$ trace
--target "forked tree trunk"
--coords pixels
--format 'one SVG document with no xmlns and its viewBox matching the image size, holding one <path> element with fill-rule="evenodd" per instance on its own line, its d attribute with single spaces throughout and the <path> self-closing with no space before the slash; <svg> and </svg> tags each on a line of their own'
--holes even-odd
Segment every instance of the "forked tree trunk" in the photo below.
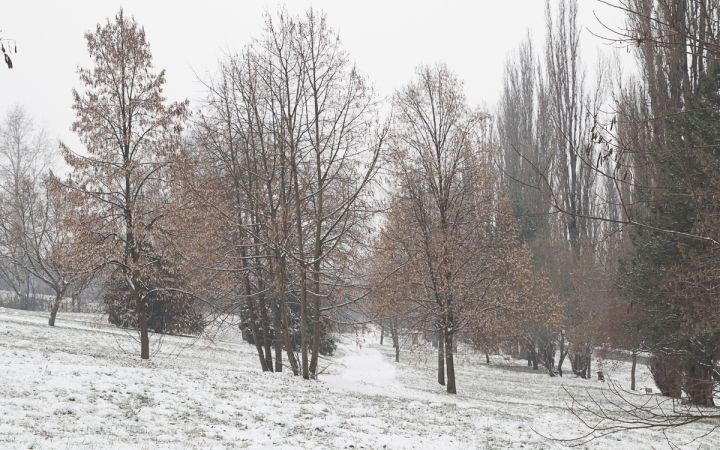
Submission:
<svg viewBox="0 0 720 450">
<path fill-rule="evenodd" d="M 257 324 L 258 320 L 252 298 L 252 288 L 249 273 L 249 266 L 246 246 L 242 246 L 241 253 L 242 266 L 245 273 L 243 280 L 245 288 L 246 305 L 248 310 L 252 339 L 258 353 L 261 367 L 263 372 L 268 371 L 266 360 L 263 349 L 263 344 L 257 328 Z M 239 215 L 238 220 L 239 227 L 242 227 L 242 219 Z"/>
<path fill-rule="evenodd" d="M 251 333 L 253 338 L 253 341 L 256 347 L 262 370 L 264 372 L 269 370 L 267 366 L 266 359 L 264 354 L 262 341 L 259 335 L 257 328 L 257 319 L 253 303 L 249 292 L 246 292 L 246 301 L 250 318 Z M 249 281 L 248 279 L 247 286 L 247 291 L 250 291 Z"/>
<path fill-rule="evenodd" d="M 279 283 L 278 290 L 280 300 L 280 304 L 282 324 L 282 329 L 286 353 L 292 371 L 295 376 L 300 375 L 300 370 L 298 362 L 293 351 L 293 343 L 294 339 L 291 339 L 290 328 L 288 313 L 288 308 L 286 298 L 286 288 L 285 284 L 286 276 L 286 260 L 284 255 L 279 256 L 277 279 L 278 278 Z"/>
<path fill-rule="evenodd" d="M 536 359 L 539 359 L 542 364 L 546 369 L 550 377 L 555 377 L 554 366 L 554 345 L 544 343 L 540 351 L 535 355 Z"/>
<path fill-rule="evenodd" d="M 445 376 L 445 363 L 444 340 L 444 336 L 442 330 L 439 330 L 437 334 L 438 336 L 438 383 L 444 386 L 446 385 Z"/>
<path fill-rule="evenodd" d="M 289 363 L 294 375 L 299 375 L 300 373 L 299 367 L 293 351 L 292 339 L 289 330 L 287 307 L 285 303 L 286 302 L 282 302 L 282 312 L 283 326 L 285 345 Z"/>
<path fill-rule="evenodd" d="M 55 326 L 55 322 L 57 314 L 58 311 L 62 301 L 62 293 L 57 293 L 55 298 L 51 304 L 51 308 L 49 322 L 49 326 Z"/>
<path fill-rule="evenodd" d="M 292 346 L 293 339 L 291 339 L 289 328 L 289 321 L 286 302 L 283 298 L 281 301 L 282 315 L 282 329 L 283 329 L 285 345 L 289 363 L 294 375 L 296 376 L 300 374 L 300 372 L 297 360 L 293 351 L 293 344 Z"/>
</svg>

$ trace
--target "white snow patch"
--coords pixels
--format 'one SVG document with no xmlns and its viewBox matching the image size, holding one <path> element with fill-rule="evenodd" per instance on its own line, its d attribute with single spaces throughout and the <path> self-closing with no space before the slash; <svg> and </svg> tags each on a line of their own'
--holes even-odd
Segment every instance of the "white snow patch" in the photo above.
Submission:
<svg viewBox="0 0 720 450">
<path fill-rule="evenodd" d="M 545 440 L 537 432 L 562 438 L 580 436 L 585 430 L 566 408 L 570 400 L 564 388 L 578 396 L 590 392 L 597 398 L 608 392 L 606 383 L 569 377 L 555 378 L 527 369 L 522 361 L 508 361 L 496 356 L 491 366 L 484 363 L 484 357 L 461 349 L 456 359 L 459 394 L 450 396 L 436 383 L 437 359 L 431 348 L 402 349 L 399 364 L 390 345 L 381 346 L 370 336 L 361 348 L 349 337 L 342 337 L 335 356 L 323 360 L 320 381 L 306 381 L 285 373 L 261 373 L 255 348 L 241 341 L 236 329 L 228 329 L 209 340 L 180 337 L 153 337 L 153 354 L 150 362 L 138 359 L 135 334 L 107 326 L 103 318 L 87 314 L 59 313 L 55 328 L 48 327 L 46 314 L 0 309 L 0 448 L 71 449 L 119 449 L 154 448 L 165 449 L 223 448 L 334 449 L 338 448 L 395 449 L 557 448 L 557 442 Z M 663 434 L 649 432 L 636 432 L 604 437 L 582 448 L 640 449 L 666 446 Z M 679 444 L 710 430 L 713 424 L 697 423 L 668 434 Z M 628 387 L 629 362 L 607 363 L 605 374 Z M 716 433 L 697 440 L 691 448 L 716 449 Z M 647 367 L 639 365 L 638 387 L 653 386 Z"/>
</svg>

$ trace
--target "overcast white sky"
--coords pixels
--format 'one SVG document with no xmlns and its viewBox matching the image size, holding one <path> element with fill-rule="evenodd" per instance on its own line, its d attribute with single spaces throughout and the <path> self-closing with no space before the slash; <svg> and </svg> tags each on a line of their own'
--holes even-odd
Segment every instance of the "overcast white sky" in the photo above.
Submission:
<svg viewBox="0 0 720 450">
<path fill-rule="evenodd" d="M 227 51 L 239 50 L 259 33 L 264 11 L 274 12 L 282 2 L 293 13 L 300 13 L 311 6 L 326 12 L 331 26 L 338 31 L 344 46 L 361 71 L 373 81 L 380 95 L 385 97 L 410 80 L 418 63 L 446 62 L 464 81 L 469 103 L 492 105 L 496 102 L 501 86 L 504 61 L 524 38 L 529 28 L 539 46 L 544 38 L 544 0 L 344 0 L 232 1 L 228 0 L 174 1 L 128 0 L 44 0 L 0 0 L 0 28 L 2 37 L 18 40 L 18 53 L 12 55 L 15 68 L 0 67 L 0 111 L 2 115 L 15 104 L 22 104 L 40 122 L 44 122 L 52 139 L 61 139 L 77 150 L 79 143 L 69 128 L 75 116 L 71 106 L 71 89 L 79 86 L 76 70 L 78 66 L 90 67 L 83 34 L 115 14 L 121 6 L 145 28 L 156 66 L 167 70 L 166 96 L 171 100 L 190 99 L 191 103 L 204 95 L 197 77 L 213 71 L 219 58 Z M 613 27 L 622 26 L 622 14 L 596 0 L 580 0 L 580 20 L 583 26 L 583 54 L 588 67 L 594 66 L 598 47 L 609 54 L 610 48 L 587 31 L 609 35 L 594 17 Z"/>
</svg>

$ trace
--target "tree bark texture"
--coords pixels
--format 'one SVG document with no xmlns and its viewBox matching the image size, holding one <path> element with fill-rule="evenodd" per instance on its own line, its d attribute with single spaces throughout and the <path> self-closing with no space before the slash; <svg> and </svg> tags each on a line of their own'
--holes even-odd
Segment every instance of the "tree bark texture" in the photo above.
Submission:
<svg viewBox="0 0 720 450">
<path fill-rule="evenodd" d="M 446 385 L 445 376 L 445 363 L 444 340 L 444 335 L 441 329 L 437 332 L 438 336 L 438 383 L 444 386 Z"/>
<path fill-rule="evenodd" d="M 456 383 L 454 367 L 453 348 L 453 343 L 454 331 L 445 327 L 445 353 L 446 359 L 447 381 L 446 390 L 448 393 L 455 394 L 456 392 Z"/>
<path fill-rule="evenodd" d="M 55 322 L 57 314 L 57 313 L 62 302 L 62 294 L 57 294 L 56 298 L 55 298 L 51 304 L 51 312 L 48 324 L 50 325 L 48 326 L 55 326 Z"/>
</svg>

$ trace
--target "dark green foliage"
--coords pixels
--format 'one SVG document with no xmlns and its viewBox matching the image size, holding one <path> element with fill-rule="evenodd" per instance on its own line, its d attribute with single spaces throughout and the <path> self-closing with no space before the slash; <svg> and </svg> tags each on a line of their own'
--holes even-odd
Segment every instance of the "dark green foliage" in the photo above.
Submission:
<svg viewBox="0 0 720 450">
<path fill-rule="evenodd" d="M 337 345 L 331 334 L 331 330 L 326 321 L 321 321 L 321 334 L 319 354 L 325 356 L 332 356 L 337 347 Z M 240 328 L 243 339 L 252 345 L 255 345 L 251 329 L 249 315 L 246 307 L 243 307 L 240 314 L 241 318 Z M 299 351 L 301 343 L 301 339 L 299 325 L 299 317 L 292 313 L 292 307 L 289 317 L 293 324 L 290 328 L 291 333 L 293 333 L 293 350 Z M 274 341 L 275 337 L 275 331 L 272 323 L 268 323 L 270 339 Z M 312 337 L 312 321 L 308 327 L 308 333 Z M 258 329 L 261 329 L 261 325 L 258 321 Z"/>
<path fill-rule="evenodd" d="M 637 309 L 627 325 L 630 331 L 638 334 L 655 356 L 651 369 L 656 382 L 664 395 L 677 398 L 682 390 L 693 404 L 712 406 L 713 379 L 720 357 L 720 316 L 717 293 L 720 286 L 716 275 L 719 268 L 716 243 L 647 229 L 636 229 L 630 234 L 635 251 L 621 262 L 622 287 L 632 306 Z M 720 209 L 720 89 L 720 64 L 714 64 L 702 78 L 698 92 L 680 111 L 667 117 L 666 147 L 654 149 L 652 157 L 657 168 L 659 188 L 639 192 L 648 209 L 635 213 L 642 216 L 642 222 L 660 229 L 719 239 L 720 225 L 717 214 Z"/>
<path fill-rule="evenodd" d="M 197 311 L 194 298 L 183 290 L 184 284 L 181 276 L 170 272 L 165 263 L 157 262 L 152 273 L 154 278 L 145 281 L 148 293 L 146 297 L 148 305 L 148 328 L 154 332 L 173 335 L 180 334 L 200 334 L 204 329 L 205 323 L 201 314 Z M 130 298 L 127 283 L 122 273 L 118 270 L 112 276 L 103 296 L 103 301 L 110 323 L 125 328 L 138 328 L 138 319 L 134 302 Z"/>
</svg>

